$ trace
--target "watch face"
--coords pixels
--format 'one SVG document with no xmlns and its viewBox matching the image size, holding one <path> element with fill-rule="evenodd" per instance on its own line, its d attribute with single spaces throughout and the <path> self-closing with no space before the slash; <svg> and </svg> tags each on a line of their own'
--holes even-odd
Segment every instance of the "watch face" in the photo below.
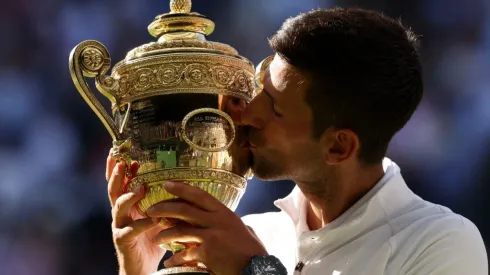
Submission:
<svg viewBox="0 0 490 275">
<path fill-rule="evenodd" d="M 276 258 L 276 257 L 268 255 L 270 256 L 262 256 L 254 257 L 252 261 L 251 269 L 253 275 L 286 275 L 287 273 L 286 269 L 284 267 L 280 261 Z"/>
</svg>

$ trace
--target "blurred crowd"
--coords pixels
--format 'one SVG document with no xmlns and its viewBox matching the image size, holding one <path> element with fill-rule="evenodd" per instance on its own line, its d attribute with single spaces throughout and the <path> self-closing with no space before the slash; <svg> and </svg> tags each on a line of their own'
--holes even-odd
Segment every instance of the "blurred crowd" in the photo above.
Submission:
<svg viewBox="0 0 490 275">
<path fill-rule="evenodd" d="M 0 274 L 35 274 L 39 275 L 78 274 L 116 274 L 117 269 L 110 231 L 110 213 L 104 176 L 105 160 L 111 145 L 111 139 L 104 127 L 76 91 L 68 71 L 68 56 L 73 47 L 83 40 L 94 39 L 103 43 L 110 51 L 113 64 L 123 58 L 128 51 L 137 46 L 155 40 L 147 33 L 147 27 L 156 15 L 168 12 L 168 1 L 144 0 L 18 0 L 1 2 L 0 11 Z M 229 44 L 256 64 L 271 52 L 267 40 L 287 18 L 315 8 L 360 6 L 375 9 L 402 20 L 420 35 L 425 87 L 424 100 L 411 121 L 395 138 L 387 155 L 400 165 L 409 186 L 423 198 L 445 205 L 471 219 L 479 228 L 486 242 L 490 242 L 490 226 L 485 209 L 489 208 L 490 156 L 490 0 L 399 0 L 250 0 L 244 1 L 210 0 L 193 2 L 193 10 L 208 16 L 216 23 L 216 30 L 208 39 Z M 237 211 L 239 215 L 275 210 L 272 201 L 288 193 L 294 185 L 290 182 L 264 183 L 253 179 Z"/>
</svg>

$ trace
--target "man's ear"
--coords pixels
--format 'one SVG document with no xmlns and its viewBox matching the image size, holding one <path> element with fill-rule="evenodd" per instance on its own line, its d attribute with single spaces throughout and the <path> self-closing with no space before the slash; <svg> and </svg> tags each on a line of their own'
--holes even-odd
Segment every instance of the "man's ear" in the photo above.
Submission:
<svg viewBox="0 0 490 275">
<path fill-rule="evenodd" d="M 320 141 L 323 151 L 324 158 L 327 164 L 334 165 L 339 164 L 355 156 L 360 147 L 359 139 L 357 135 L 353 131 L 346 129 L 328 129 L 321 135 Z"/>
</svg>

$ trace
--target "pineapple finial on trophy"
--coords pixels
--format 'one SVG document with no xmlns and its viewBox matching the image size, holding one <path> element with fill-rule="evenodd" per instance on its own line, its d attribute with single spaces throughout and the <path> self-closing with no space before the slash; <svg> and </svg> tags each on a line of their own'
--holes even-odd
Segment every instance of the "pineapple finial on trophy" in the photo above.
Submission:
<svg viewBox="0 0 490 275">
<path fill-rule="evenodd" d="M 191 1 L 192 0 L 171 0 L 170 3 L 170 8 L 171 12 L 169 13 L 190 13 L 192 4 Z"/>
<path fill-rule="evenodd" d="M 151 35 L 158 38 L 161 43 L 168 40 L 183 40 L 196 39 L 205 40 L 205 36 L 211 34 L 214 30 L 214 22 L 202 15 L 196 12 L 191 12 L 191 7 L 192 5 L 191 0 L 170 0 L 170 12 L 156 16 L 152 23 L 148 26 L 148 30 Z"/>
</svg>

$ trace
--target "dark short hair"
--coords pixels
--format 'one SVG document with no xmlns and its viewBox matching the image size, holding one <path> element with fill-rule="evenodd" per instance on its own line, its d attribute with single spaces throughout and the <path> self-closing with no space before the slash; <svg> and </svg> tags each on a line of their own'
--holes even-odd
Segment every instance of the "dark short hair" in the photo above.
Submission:
<svg viewBox="0 0 490 275">
<path fill-rule="evenodd" d="M 419 44 L 416 35 L 399 21 L 377 12 L 358 8 L 335 8 L 314 10 L 286 20 L 279 31 L 270 40 L 271 48 L 306 77 L 310 84 L 305 100 L 312 110 L 314 115 L 313 128 L 314 138 L 318 139 L 327 128 L 350 129 L 358 135 L 360 142 L 359 159 L 366 164 L 378 163 L 385 156 L 390 140 L 408 121 L 421 101 L 423 93 L 423 84 L 421 66 L 417 49 Z"/>
</svg>

